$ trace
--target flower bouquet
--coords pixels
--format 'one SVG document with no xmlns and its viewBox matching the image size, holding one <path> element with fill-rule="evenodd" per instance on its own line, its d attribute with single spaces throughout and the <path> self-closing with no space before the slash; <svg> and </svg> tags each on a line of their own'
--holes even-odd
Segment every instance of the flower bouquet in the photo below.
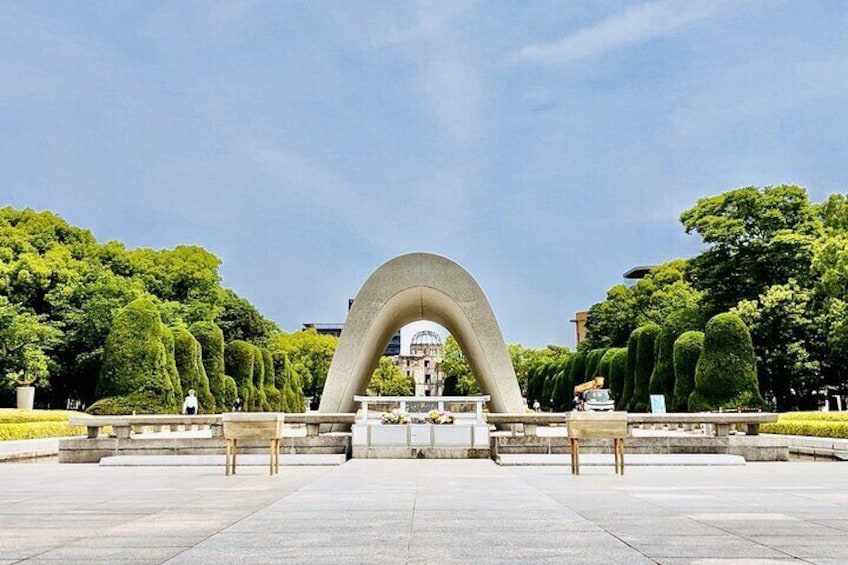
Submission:
<svg viewBox="0 0 848 565">
<path fill-rule="evenodd" d="M 408 414 L 397 409 L 394 409 L 390 412 L 386 412 L 382 413 L 381 420 L 381 424 L 409 424 L 411 420 Z"/>
<path fill-rule="evenodd" d="M 442 412 L 437 409 L 434 409 L 429 412 L 428 417 L 429 421 L 434 424 L 454 424 L 454 418 L 448 411 Z"/>
</svg>

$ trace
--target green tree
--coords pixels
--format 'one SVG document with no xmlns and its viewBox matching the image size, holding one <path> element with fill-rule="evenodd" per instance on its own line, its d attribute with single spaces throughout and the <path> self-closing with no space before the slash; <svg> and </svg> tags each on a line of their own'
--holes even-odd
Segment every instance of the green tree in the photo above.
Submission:
<svg viewBox="0 0 848 565">
<path fill-rule="evenodd" d="M 610 348 L 608 355 L 611 355 L 610 366 L 609 383 L 610 391 L 618 409 L 622 409 L 626 404 L 622 403 L 621 399 L 623 395 L 624 382 L 626 377 L 627 365 L 627 348 Z"/>
<path fill-rule="evenodd" d="M 825 385 L 817 350 L 826 347 L 819 333 L 819 322 L 814 317 L 812 293 L 800 287 L 793 279 L 786 284 L 769 287 L 757 300 L 743 300 L 732 312 L 737 313 L 749 328 L 755 349 L 760 389 L 769 398 L 776 397 L 778 410 L 816 409 L 814 393 Z"/>
<path fill-rule="evenodd" d="M 693 208 L 682 213 L 681 220 L 687 233 L 697 233 L 708 246 L 704 252 L 691 260 L 688 274 L 696 288 L 707 292 L 705 306 L 708 315 L 728 310 L 742 300 L 754 300 L 774 284 L 786 284 L 791 278 L 805 284 L 809 278 L 813 244 L 823 231 L 823 224 L 809 200 L 805 190 L 796 186 L 781 185 L 766 188 L 746 187 L 699 200 Z"/>
<path fill-rule="evenodd" d="M 60 331 L 43 322 L 42 318 L 12 304 L 4 297 L 0 295 L 0 376 L 14 373 L 24 375 L 25 378 L 36 378 L 36 386 L 47 387 L 49 370 L 47 351 L 54 346 L 61 336 Z M 14 386 L 12 381 L 5 379 L 7 385 Z"/>
<path fill-rule="evenodd" d="M 412 377 L 405 377 L 398 366 L 389 358 L 385 357 L 381 357 L 367 388 L 366 394 L 373 396 L 411 396 L 414 392 L 415 384 Z"/>
<path fill-rule="evenodd" d="M 443 352 L 443 360 L 441 366 L 447 380 L 449 378 L 457 384 L 451 385 L 458 395 L 462 396 L 480 394 L 480 389 L 477 380 L 471 369 L 469 364 L 457 341 L 454 337 L 449 335 L 445 341 Z"/>
<path fill-rule="evenodd" d="M 222 289 L 220 295 L 220 311 L 214 321 L 222 329 L 226 342 L 238 340 L 254 342 L 264 342 L 270 339 L 279 329 L 274 323 L 267 319 L 247 300 L 237 295 L 234 291 L 227 289 Z"/>
<path fill-rule="evenodd" d="M 746 408 L 762 408 L 765 404 L 758 389 L 756 358 L 748 329 L 738 314 L 724 313 L 715 316 L 708 321 L 704 334 L 704 345 L 696 367 L 695 388 L 689 398 L 689 411 Z"/>
<path fill-rule="evenodd" d="M 338 340 L 334 337 L 329 335 L 320 335 L 313 328 L 288 334 L 282 333 L 273 336 L 269 342 L 269 348 L 274 357 L 283 352 L 291 364 L 291 369 L 295 379 L 302 383 L 303 394 L 310 396 L 317 402 L 320 398 Z"/>
</svg>

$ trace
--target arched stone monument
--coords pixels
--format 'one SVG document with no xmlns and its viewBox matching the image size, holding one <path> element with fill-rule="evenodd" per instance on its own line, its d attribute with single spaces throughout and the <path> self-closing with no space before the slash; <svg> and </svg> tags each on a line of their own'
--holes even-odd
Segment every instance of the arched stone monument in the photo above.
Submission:
<svg viewBox="0 0 848 565">
<path fill-rule="evenodd" d="M 319 408 L 324 413 L 355 411 L 354 395 L 363 394 L 382 353 L 391 336 L 401 327 L 414 321 L 427 320 L 440 324 L 454 336 L 462 349 L 484 393 L 491 396 L 490 408 L 494 412 L 522 413 L 524 409 L 519 386 L 501 331 L 487 298 L 473 277 L 457 263 L 441 256 L 425 253 L 412 253 L 395 258 L 380 266 L 367 280 L 357 295 L 349 312 L 328 373 Z"/>
</svg>

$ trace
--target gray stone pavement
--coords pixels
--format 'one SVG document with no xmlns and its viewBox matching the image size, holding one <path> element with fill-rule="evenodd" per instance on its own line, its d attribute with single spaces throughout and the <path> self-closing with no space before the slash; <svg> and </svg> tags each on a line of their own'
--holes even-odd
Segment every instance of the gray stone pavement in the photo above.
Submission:
<svg viewBox="0 0 848 565">
<path fill-rule="evenodd" d="M 100 467 L 93 465 L 0 465 L 0 564 L 167 563 L 174 565 L 222 563 L 600 563 L 737 564 L 786 563 L 848 564 L 848 465 L 841 463 L 764 463 L 735 467 L 633 467 L 621 478 L 605 467 L 585 467 L 577 478 L 564 467 L 500 467 L 487 460 L 355 460 L 338 467 L 288 467 L 272 478 L 259 467 L 239 469 L 240 475 L 225 477 L 219 468 L 187 467 Z"/>
</svg>

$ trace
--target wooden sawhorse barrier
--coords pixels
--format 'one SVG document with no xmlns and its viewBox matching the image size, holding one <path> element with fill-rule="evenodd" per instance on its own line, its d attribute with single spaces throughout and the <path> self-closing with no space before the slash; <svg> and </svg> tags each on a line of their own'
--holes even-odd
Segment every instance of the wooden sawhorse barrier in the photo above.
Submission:
<svg viewBox="0 0 848 565">
<path fill-rule="evenodd" d="M 283 433 L 284 413 L 227 413 L 222 415 L 224 437 L 226 441 L 225 475 L 236 474 L 238 440 L 263 440 L 269 442 L 269 461 L 270 475 L 279 474 L 279 458 L 280 446 Z"/>
<path fill-rule="evenodd" d="M 579 439 L 613 439 L 615 474 L 624 475 L 624 440 L 627 436 L 628 417 L 626 412 L 573 412 L 569 414 L 567 425 L 570 444 L 572 474 L 579 475 Z"/>
</svg>

